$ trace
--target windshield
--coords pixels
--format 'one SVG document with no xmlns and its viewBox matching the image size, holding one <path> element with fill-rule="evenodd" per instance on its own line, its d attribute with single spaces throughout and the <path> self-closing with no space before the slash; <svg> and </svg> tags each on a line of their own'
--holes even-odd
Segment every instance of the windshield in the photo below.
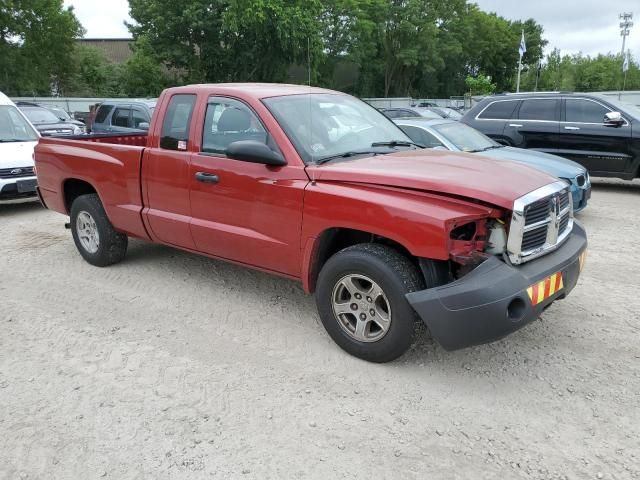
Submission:
<svg viewBox="0 0 640 480">
<path fill-rule="evenodd" d="M 22 110 L 25 115 L 31 122 L 35 124 L 48 123 L 59 123 L 60 119 L 52 112 L 44 108 L 34 107 L 23 107 Z"/>
<path fill-rule="evenodd" d="M 264 102 L 275 117 L 292 142 L 305 163 L 314 163 L 324 158 L 343 155 L 349 152 L 371 150 L 375 143 L 384 142 L 411 142 L 410 138 L 385 116 L 373 107 L 351 96 L 330 94 L 307 94 L 276 97 L 265 99 Z"/>
<path fill-rule="evenodd" d="M 457 111 L 453 109 L 447 108 L 448 109 L 444 109 L 444 112 L 447 117 L 446 118 L 457 120 L 461 119 L 463 115 L 462 115 Z"/>
<path fill-rule="evenodd" d="M 473 128 L 461 123 L 457 123 L 436 124 L 433 128 L 443 136 L 447 140 L 460 150 L 464 152 L 475 152 L 485 150 L 491 148 L 499 147 L 499 144 Z"/>
<path fill-rule="evenodd" d="M 56 108 L 47 108 L 56 115 L 59 119 L 64 120 L 71 120 L 70 116 L 67 112 L 62 109 Z"/>
<path fill-rule="evenodd" d="M 5 142 L 11 142 L 34 141 L 38 140 L 38 135 L 20 113 L 17 108 L 11 105 L 0 105 L 0 143 Z"/>
</svg>

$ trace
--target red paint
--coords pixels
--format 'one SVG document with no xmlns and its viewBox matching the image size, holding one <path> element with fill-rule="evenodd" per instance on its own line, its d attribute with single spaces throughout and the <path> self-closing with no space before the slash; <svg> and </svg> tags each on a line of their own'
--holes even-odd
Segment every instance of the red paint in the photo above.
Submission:
<svg viewBox="0 0 640 480">
<path fill-rule="evenodd" d="M 322 233 L 334 227 L 360 230 L 396 241 L 415 256 L 445 260 L 472 254 L 484 245 L 484 218 L 505 216 L 516 198 L 553 181 L 551 177 L 512 163 L 496 161 L 459 153 L 421 150 L 306 167 L 282 129 L 260 100 L 272 96 L 321 93 L 343 94 L 315 88 L 264 84 L 221 84 L 173 88 L 163 92 L 155 109 L 148 136 L 104 136 L 79 139 L 43 138 L 36 148 L 35 160 L 42 194 L 49 208 L 67 214 L 64 198 L 64 185 L 69 179 L 85 181 L 97 191 L 115 228 L 130 235 L 300 279 L 306 290 L 313 290 L 312 272 Z M 200 153 L 204 117 L 208 98 L 215 95 L 230 97 L 243 101 L 255 111 L 289 164 L 275 168 Z M 191 94 L 197 97 L 186 151 L 163 150 L 159 147 L 163 119 L 171 97 L 177 94 Z M 448 236 L 451 229 L 469 222 L 479 222 L 477 238 L 469 241 L 452 241 Z M 193 179 L 196 172 L 215 173 L 221 178 L 219 184 L 204 184 Z"/>
</svg>

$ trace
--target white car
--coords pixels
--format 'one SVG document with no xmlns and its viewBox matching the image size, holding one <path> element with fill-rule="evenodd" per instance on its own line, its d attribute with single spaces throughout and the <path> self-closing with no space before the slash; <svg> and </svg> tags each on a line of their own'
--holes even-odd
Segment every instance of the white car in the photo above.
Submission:
<svg viewBox="0 0 640 480">
<path fill-rule="evenodd" d="M 29 121 L 10 99 L 0 92 L 0 203 L 23 199 L 37 199 L 36 189 L 37 179 L 34 171 L 33 152 L 40 135 Z"/>
</svg>

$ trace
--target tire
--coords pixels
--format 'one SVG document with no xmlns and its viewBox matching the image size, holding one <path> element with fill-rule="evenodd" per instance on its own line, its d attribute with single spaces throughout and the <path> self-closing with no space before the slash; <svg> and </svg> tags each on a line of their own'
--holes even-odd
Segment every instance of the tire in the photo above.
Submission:
<svg viewBox="0 0 640 480">
<path fill-rule="evenodd" d="M 392 361 L 404 354 L 413 342 L 418 317 L 405 298 L 406 293 L 424 289 L 424 281 L 417 267 L 404 255 L 392 248 L 379 244 L 359 244 L 347 248 L 332 256 L 323 266 L 318 277 L 316 292 L 316 302 L 320 318 L 327 332 L 340 347 L 351 355 L 368 361 L 380 363 Z M 367 291 L 379 293 L 371 303 Z"/>
<path fill-rule="evenodd" d="M 93 266 L 104 267 L 120 262 L 125 257 L 128 244 L 127 236 L 116 231 L 109 220 L 99 198 L 96 194 L 86 194 L 75 199 L 71 207 L 71 230 L 76 247 L 84 259 Z M 96 235 L 91 234 L 96 231 Z"/>
</svg>

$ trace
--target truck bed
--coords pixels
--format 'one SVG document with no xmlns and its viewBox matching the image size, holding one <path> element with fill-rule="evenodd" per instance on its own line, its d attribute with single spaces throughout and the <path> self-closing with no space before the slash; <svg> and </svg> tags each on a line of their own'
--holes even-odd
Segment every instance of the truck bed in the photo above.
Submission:
<svg viewBox="0 0 640 480">
<path fill-rule="evenodd" d="M 143 206 L 141 190 L 140 175 L 143 154 L 146 147 L 146 134 L 111 134 L 107 135 L 86 135 L 74 137 L 51 137 L 41 138 L 36 148 L 39 189 L 43 201 L 48 208 L 69 215 L 70 207 L 68 199 L 79 193 L 92 193 L 86 189 L 94 189 L 99 196 L 109 218 L 123 233 L 140 238 L 148 238 L 141 216 Z"/>
</svg>

